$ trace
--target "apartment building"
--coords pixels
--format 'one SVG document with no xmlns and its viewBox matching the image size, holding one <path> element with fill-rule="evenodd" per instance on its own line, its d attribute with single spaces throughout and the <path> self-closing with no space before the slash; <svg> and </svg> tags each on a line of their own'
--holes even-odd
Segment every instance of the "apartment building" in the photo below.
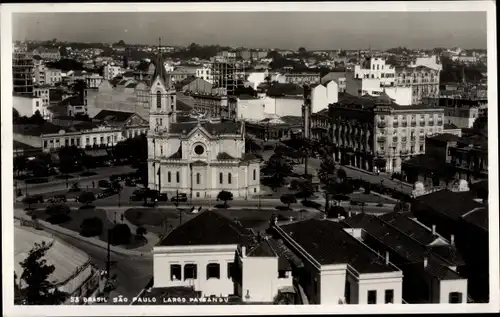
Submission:
<svg viewBox="0 0 500 317">
<path fill-rule="evenodd" d="M 212 93 L 206 93 L 186 92 L 185 96 L 189 96 L 192 101 L 193 110 L 199 114 L 202 114 L 208 117 L 215 118 L 223 118 L 232 119 L 236 117 L 236 103 L 234 99 L 225 95 L 216 94 Z"/>
<path fill-rule="evenodd" d="M 106 65 L 105 67 L 104 65 L 103 76 L 105 80 L 110 80 L 117 76 L 122 74 L 124 71 L 120 66 L 108 65 Z"/>
<path fill-rule="evenodd" d="M 452 124 L 460 128 L 472 128 L 475 121 L 479 116 L 480 110 L 478 107 L 443 107 L 445 116 L 445 122 L 448 124 Z"/>
<path fill-rule="evenodd" d="M 39 85 L 34 87 L 34 96 L 40 98 L 42 102 L 43 107 L 46 107 L 50 106 L 50 90 L 51 86 L 49 85 Z"/>
<path fill-rule="evenodd" d="M 396 67 L 395 85 L 399 87 L 411 87 L 412 91 L 412 104 L 418 104 L 422 103 L 423 99 L 427 97 L 435 98 L 439 96 L 439 83 L 440 71 L 424 66 L 418 66 L 414 67 Z"/>
<path fill-rule="evenodd" d="M 331 119 L 330 134 L 335 145 L 334 158 L 342 164 L 355 166 L 366 170 L 375 171 L 399 172 L 401 168 L 401 162 L 413 155 L 425 152 L 425 137 L 443 131 L 444 117 L 443 109 L 421 106 L 401 106 L 394 103 L 391 98 L 386 95 L 375 97 L 358 97 L 345 94 L 339 94 L 339 101 L 329 106 L 329 115 Z"/>
<path fill-rule="evenodd" d="M 200 78 L 212 84 L 214 83 L 214 77 L 212 71 L 212 69 L 208 67 L 204 67 L 202 68 L 196 69 L 196 75 L 194 75 L 198 78 Z"/>
<path fill-rule="evenodd" d="M 379 79 L 381 87 L 393 87 L 395 84 L 396 70 L 394 66 L 386 63 L 385 59 L 380 57 L 372 57 L 367 59 L 360 65 L 356 65 L 354 71 L 355 79 Z"/>
<path fill-rule="evenodd" d="M 13 76 L 13 92 L 19 94 L 30 96 L 33 94 L 33 78 L 34 68 L 32 55 L 26 51 L 26 47 L 19 47 L 15 46 L 13 52 L 13 62 L 12 66 Z"/>
<path fill-rule="evenodd" d="M 43 104 L 42 98 L 31 95 L 31 96 L 20 94 L 13 94 L 13 107 L 19 114 L 19 116 L 25 116 L 30 117 L 38 111 L 43 117 L 46 112 L 46 108 Z"/>
<path fill-rule="evenodd" d="M 302 85 L 306 84 L 310 85 L 318 83 L 320 83 L 321 79 L 321 77 L 319 73 L 287 73 L 283 74 L 277 74 L 276 79 L 279 83 L 283 83 Z"/>
</svg>

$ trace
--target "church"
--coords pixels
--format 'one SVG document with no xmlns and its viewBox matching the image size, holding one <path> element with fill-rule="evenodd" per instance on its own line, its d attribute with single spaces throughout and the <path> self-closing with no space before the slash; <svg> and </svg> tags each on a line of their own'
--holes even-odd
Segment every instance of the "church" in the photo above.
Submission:
<svg viewBox="0 0 500 317">
<path fill-rule="evenodd" d="M 148 143 L 148 188 L 158 190 L 171 196 L 177 192 L 185 194 L 193 199 L 215 199 L 220 191 L 224 190 L 232 193 L 234 198 L 246 199 L 260 192 L 260 160 L 252 154 L 245 153 L 245 127 L 244 122 L 229 121 L 218 118 L 196 118 L 182 117 L 176 106 L 176 91 L 171 77 L 163 66 L 164 62 L 162 57 L 159 53 L 154 62 L 155 68 L 150 84 L 149 129 L 147 137 Z"/>
</svg>

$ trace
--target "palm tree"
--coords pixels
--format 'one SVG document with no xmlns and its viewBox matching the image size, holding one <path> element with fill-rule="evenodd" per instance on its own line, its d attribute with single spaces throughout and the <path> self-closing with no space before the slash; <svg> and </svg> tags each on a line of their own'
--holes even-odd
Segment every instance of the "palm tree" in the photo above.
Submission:
<svg viewBox="0 0 500 317">
<path fill-rule="evenodd" d="M 333 160 L 334 159 L 324 156 L 320 168 L 318 172 L 318 177 L 322 185 L 325 192 L 325 213 L 328 209 L 329 205 L 331 196 L 336 194 L 336 187 L 337 179 L 335 171 L 335 164 Z"/>
</svg>

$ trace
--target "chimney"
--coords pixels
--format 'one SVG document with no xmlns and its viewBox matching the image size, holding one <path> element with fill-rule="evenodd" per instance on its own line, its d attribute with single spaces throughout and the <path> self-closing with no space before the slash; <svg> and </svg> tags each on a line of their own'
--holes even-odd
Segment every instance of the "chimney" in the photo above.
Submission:
<svg viewBox="0 0 500 317">
<path fill-rule="evenodd" d="M 246 247 L 244 246 L 242 246 L 241 249 L 242 256 L 243 258 L 246 257 Z"/>
<path fill-rule="evenodd" d="M 455 236 L 452 234 L 450 238 L 450 243 L 453 247 L 455 244 Z"/>
<path fill-rule="evenodd" d="M 432 225 L 432 234 L 435 235 L 436 235 L 436 225 Z"/>
<path fill-rule="evenodd" d="M 423 261 L 424 268 L 427 268 L 428 264 L 428 258 L 426 257 L 424 257 L 424 263 Z"/>
<path fill-rule="evenodd" d="M 390 252 L 386 251 L 385 256 L 385 264 L 388 265 L 389 263 L 389 253 Z"/>
</svg>

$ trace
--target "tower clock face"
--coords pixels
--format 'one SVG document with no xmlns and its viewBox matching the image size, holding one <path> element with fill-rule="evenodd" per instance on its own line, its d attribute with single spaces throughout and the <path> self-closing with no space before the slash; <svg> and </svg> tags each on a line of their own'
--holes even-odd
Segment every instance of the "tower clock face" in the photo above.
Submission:
<svg viewBox="0 0 500 317">
<path fill-rule="evenodd" d="M 203 154 L 205 150 L 203 146 L 201 145 L 197 145 L 194 147 L 194 151 L 197 155 L 201 155 Z"/>
</svg>

